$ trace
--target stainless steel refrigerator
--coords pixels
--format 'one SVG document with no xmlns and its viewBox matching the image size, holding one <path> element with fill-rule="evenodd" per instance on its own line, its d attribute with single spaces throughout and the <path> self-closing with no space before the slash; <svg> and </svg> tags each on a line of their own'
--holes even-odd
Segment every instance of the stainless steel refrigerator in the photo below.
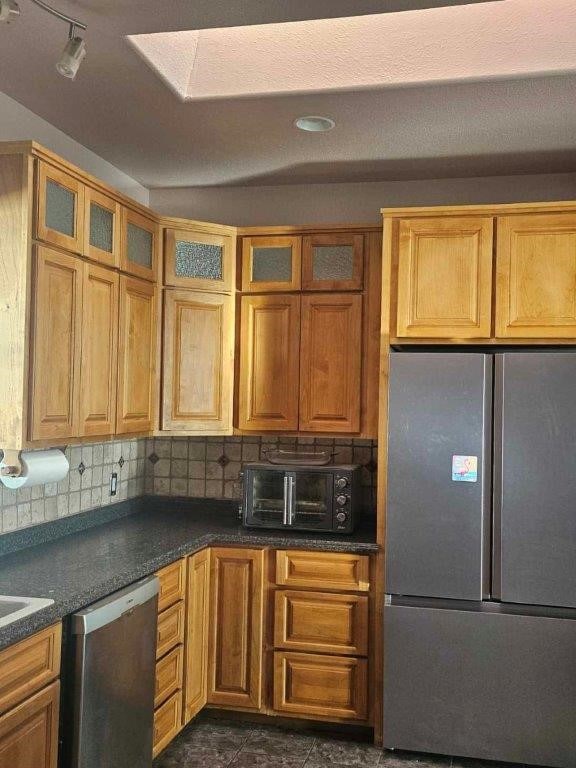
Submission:
<svg viewBox="0 0 576 768">
<path fill-rule="evenodd" d="M 391 356 L 389 415 L 389 454 L 387 499 L 384 714 L 384 747 L 564 768 L 576 767 L 576 350 L 487 353 L 477 352 L 394 352 Z"/>
</svg>

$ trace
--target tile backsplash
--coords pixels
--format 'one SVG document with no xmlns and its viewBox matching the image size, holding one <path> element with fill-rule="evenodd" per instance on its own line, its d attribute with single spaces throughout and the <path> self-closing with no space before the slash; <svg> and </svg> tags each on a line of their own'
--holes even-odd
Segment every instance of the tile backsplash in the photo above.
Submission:
<svg viewBox="0 0 576 768">
<path fill-rule="evenodd" d="M 0 485 L 0 533 L 6 533 L 139 496 L 145 493 L 168 496 L 185 496 L 238 499 L 242 491 L 238 476 L 243 462 L 264 460 L 269 452 L 278 448 L 308 450 L 328 450 L 333 454 L 335 463 L 357 463 L 362 465 L 363 508 L 369 511 L 375 510 L 377 443 L 372 440 L 315 438 L 294 438 L 262 436 L 233 436 L 201 438 L 146 438 L 67 446 L 65 452 L 70 464 L 69 476 L 60 482 L 11 491 Z M 117 495 L 110 496 L 110 477 L 114 471 L 118 476 Z"/>
</svg>

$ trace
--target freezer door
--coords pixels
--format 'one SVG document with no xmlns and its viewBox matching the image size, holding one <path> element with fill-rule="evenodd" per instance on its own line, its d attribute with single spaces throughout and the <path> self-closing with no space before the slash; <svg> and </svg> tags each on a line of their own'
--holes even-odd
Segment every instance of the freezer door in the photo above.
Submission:
<svg viewBox="0 0 576 768">
<path fill-rule="evenodd" d="M 489 557 L 490 525 L 492 356 L 479 353 L 402 352 L 391 354 L 389 416 L 389 446 L 387 498 L 386 591 L 395 594 L 475 600 L 480 600 L 489 593 L 490 565 Z"/>
<path fill-rule="evenodd" d="M 384 747 L 560 768 L 574 768 L 576 761 L 576 620 L 437 608 L 391 605 L 384 609 L 385 633 Z"/>
<path fill-rule="evenodd" d="M 505 602 L 576 607 L 576 352 L 549 352 L 509 353 L 496 357 L 495 403 L 494 538 L 494 594 Z"/>
</svg>

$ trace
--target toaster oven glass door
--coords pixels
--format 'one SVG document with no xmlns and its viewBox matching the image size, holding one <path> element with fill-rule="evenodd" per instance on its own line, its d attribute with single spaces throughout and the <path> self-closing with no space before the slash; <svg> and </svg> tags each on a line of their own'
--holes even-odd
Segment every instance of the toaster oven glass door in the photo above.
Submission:
<svg viewBox="0 0 576 768">
<path fill-rule="evenodd" d="M 255 470 L 250 472 L 250 491 L 251 503 L 249 507 L 249 516 L 252 523 L 276 528 L 281 527 L 288 522 L 287 493 L 286 494 L 287 477 L 285 471 L 265 470 Z"/>
<path fill-rule="evenodd" d="M 333 477 L 332 473 L 310 472 L 303 472 L 299 471 L 294 474 L 295 487 L 293 493 L 291 517 L 291 523 L 294 528 L 304 529 L 327 530 L 332 530 L 333 482 Z"/>
</svg>

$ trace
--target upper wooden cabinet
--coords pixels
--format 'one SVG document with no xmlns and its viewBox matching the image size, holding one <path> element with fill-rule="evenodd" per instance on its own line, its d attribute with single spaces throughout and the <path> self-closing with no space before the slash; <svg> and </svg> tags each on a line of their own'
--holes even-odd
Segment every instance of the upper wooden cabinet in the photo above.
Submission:
<svg viewBox="0 0 576 768">
<path fill-rule="evenodd" d="M 233 286 L 234 264 L 234 239 L 232 235 L 182 229 L 167 228 L 164 232 L 164 281 L 166 285 L 171 286 L 211 292 L 231 293 Z"/>
<path fill-rule="evenodd" d="M 247 292 L 269 292 L 276 291 L 281 292 L 299 290 L 301 286 L 301 238 L 297 236 L 257 236 L 253 237 L 244 237 L 242 243 L 242 291 Z"/>
<path fill-rule="evenodd" d="M 85 207 L 84 220 L 84 255 L 93 260 L 112 267 L 120 267 L 121 229 L 121 207 L 119 203 L 108 196 L 89 187 L 85 187 L 84 196 Z"/>
<path fill-rule="evenodd" d="M 40 240 L 60 247 L 75 253 L 83 253 L 84 231 L 84 185 L 71 175 L 43 161 L 39 161 L 37 167 L 36 196 L 36 237 Z"/>
<path fill-rule="evenodd" d="M 119 315 L 118 384 L 116 430 L 117 434 L 144 432 L 150 431 L 153 424 L 153 402 L 156 356 L 155 295 L 154 284 L 121 275 L 120 280 L 120 311 Z"/>
<path fill-rule="evenodd" d="M 398 254 L 397 337 L 474 339 L 490 337 L 491 321 L 493 222 L 491 217 L 447 217 L 406 219 L 399 222 Z"/>
<path fill-rule="evenodd" d="M 121 268 L 125 272 L 147 280 L 156 280 L 157 276 L 159 229 L 158 225 L 154 220 L 128 208 L 122 208 L 121 254 Z"/>
<path fill-rule="evenodd" d="M 496 336 L 500 338 L 569 338 L 573 340 L 576 336 L 576 213 L 564 213 L 498 217 L 497 223 L 496 328 Z"/>
<path fill-rule="evenodd" d="M 298 426 L 300 331 L 300 297 L 288 293 L 266 296 L 243 296 L 241 302 L 239 406 L 239 427 L 246 430 L 296 430 Z"/>
<path fill-rule="evenodd" d="M 299 428 L 304 431 L 353 433 L 360 431 L 362 324 L 362 296 L 358 294 L 318 294 L 302 296 L 302 315 L 300 365 L 300 403 Z"/>
<path fill-rule="evenodd" d="M 188 291 L 165 290 L 164 299 L 164 349 L 163 372 L 162 429 L 166 431 L 185 431 L 189 433 L 230 433 L 232 429 L 232 408 L 234 357 L 234 298 L 228 295 L 203 293 Z"/>
<path fill-rule="evenodd" d="M 363 286 L 364 246 L 364 234 L 335 233 L 307 235 L 303 239 L 302 272 L 302 289 L 330 291 L 361 290 Z"/>
</svg>

